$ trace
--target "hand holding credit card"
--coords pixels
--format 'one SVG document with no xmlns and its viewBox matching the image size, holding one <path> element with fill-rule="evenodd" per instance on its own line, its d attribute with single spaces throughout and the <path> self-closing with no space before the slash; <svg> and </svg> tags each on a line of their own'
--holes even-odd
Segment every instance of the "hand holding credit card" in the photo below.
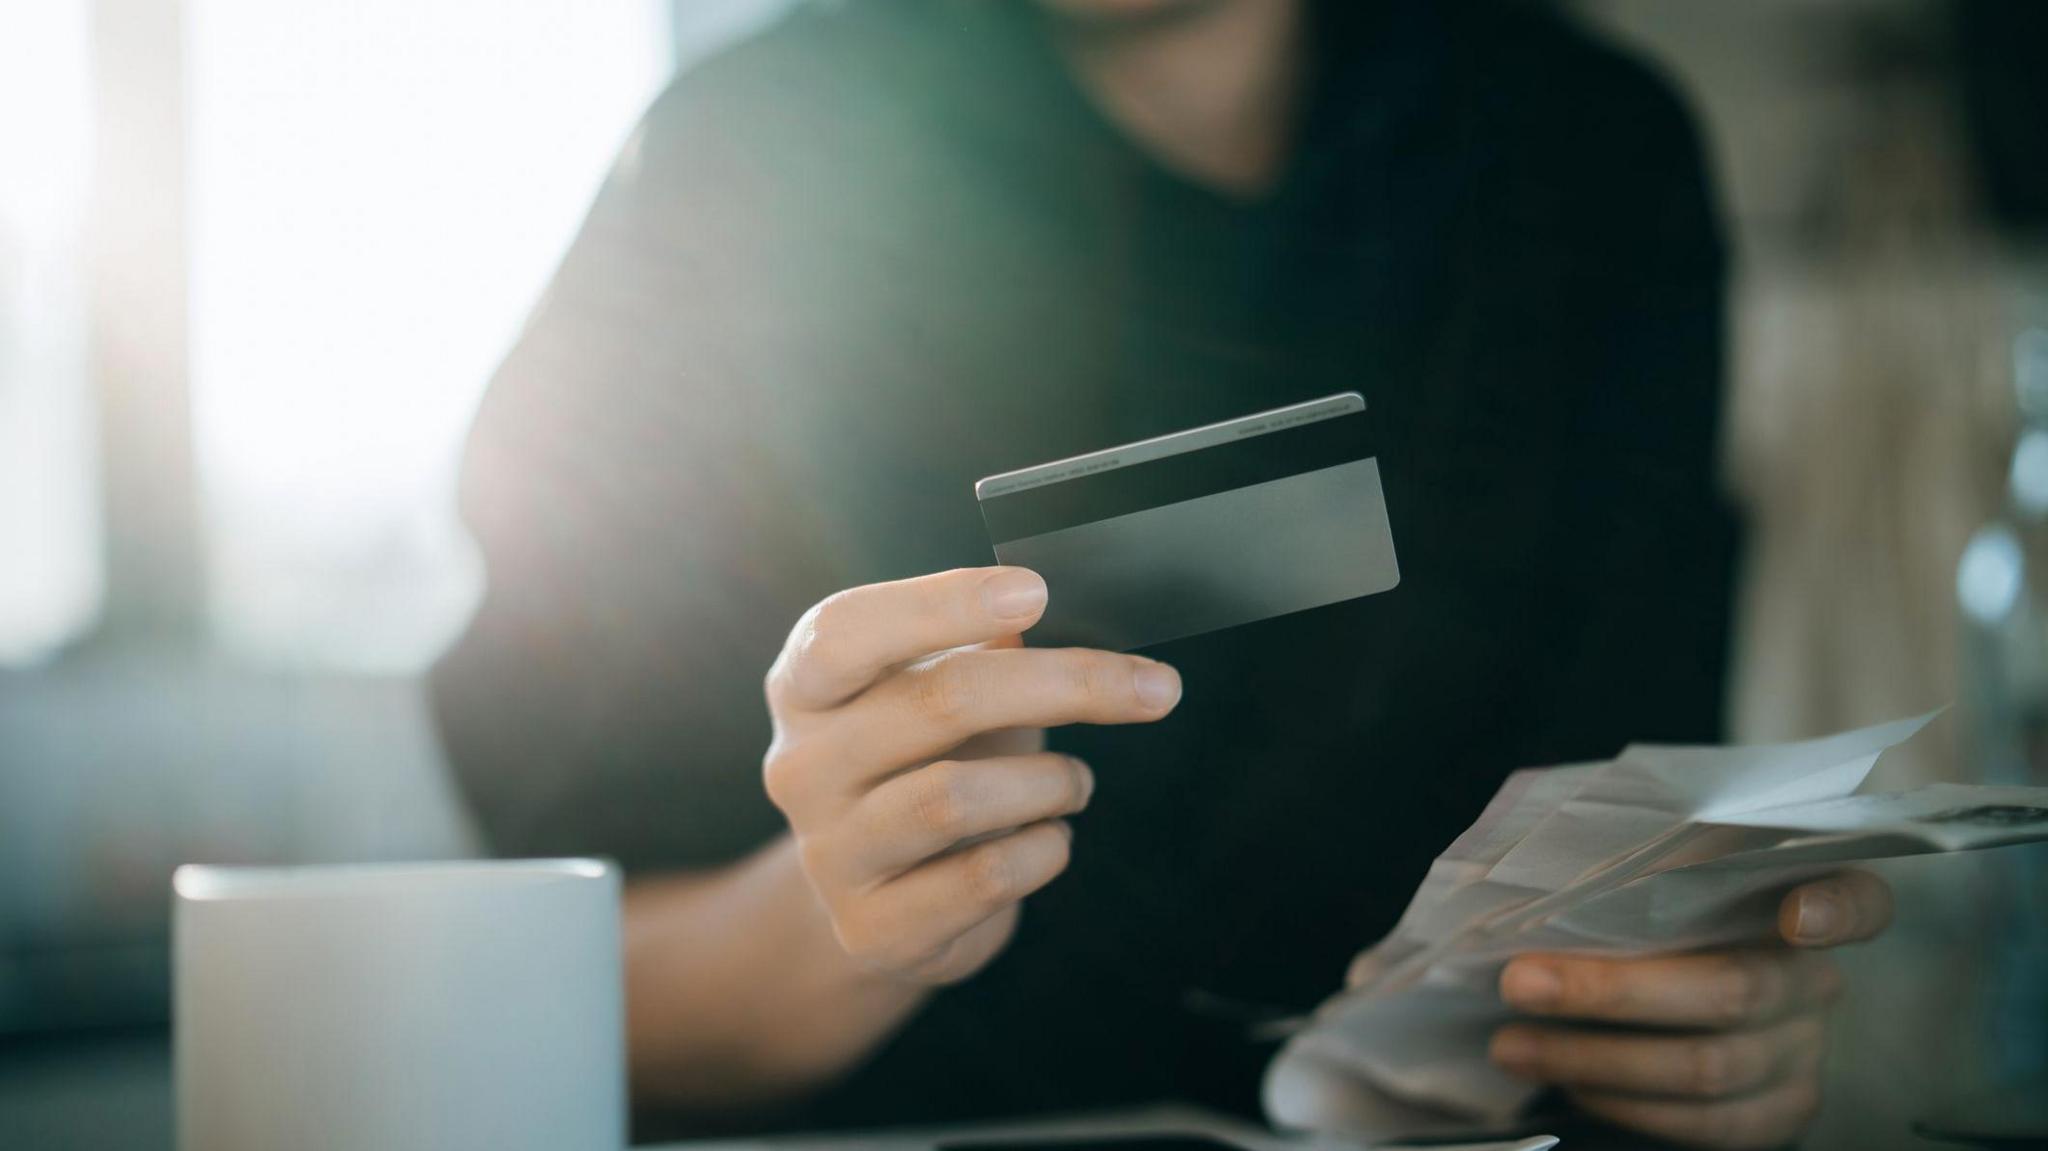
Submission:
<svg viewBox="0 0 2048 1151">
<path fill-rule="evenodd" d="M 1030 636 L 1039 645 L 1132 649 L 1391 590 L 1400 578 L 1378 464 L 1372 453 L 1362 396 L 1341 394 L 988 477 L 975 490 L 999 561 L 1037 571 L 1050 588 L 1050 605 Z"/>
</svg>

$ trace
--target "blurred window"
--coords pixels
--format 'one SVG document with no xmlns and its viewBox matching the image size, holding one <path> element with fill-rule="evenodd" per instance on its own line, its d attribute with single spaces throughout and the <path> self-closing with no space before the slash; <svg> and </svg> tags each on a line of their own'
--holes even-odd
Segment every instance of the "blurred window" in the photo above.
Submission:
<svg viewBox="0 0 2048 1151">
<path fill-rule="evenodd" d="M 614 154 L 670 70 L 668 8 L 659 2 L 364 0 L 348 4 L 277 4 L 269 0 L 195 0 L 189 5 L 188 48 L 192 390 L 210 619 L 219 638 L 267 660 L 403 670 L 425 664 L 463 622 L 479 582 L 452 513 L 452 479 L 463 431 L 480 392 L 571 237 Z"/>
<path fill-rule="evenodd" d="M 624 0 L 618 3 L 365 0 L 347 4 L 182 0 L 183 60 L 165 75 L 182 78 L 186 206 L 181 341 L 139 349 L 160 376 L 189 365 L 193 470 L 199 494 L 207 631 L 229 648 L 264 663 L 376 671 L 414 671 L 427 663 L 464 623 L 482 576 L 455 519 L 452 488 L 464 430 L 482 390 L 558 260 L 634 121 L 672 73 L 781 15 L 794 0 Z M 159 579 L 102 538 L 108 528 L 89 353 L 93 0 L 0 5 L 0 666 L 44 657 L 94 629 L 109 587 Z M 135 444 L 146 489 L 153 459 L 184 459 L 183 445 Z"/>
<path fill-rule="evenodd" d="M 88 373 L 86 259 L 83 229 L 92 143 L 88 4 L 83 0 L 41 0 L 0 6 L 0 664 L 29 663 L 87 631 L 97 617 L 102 594 L 92 396 Z"/>
</svg>

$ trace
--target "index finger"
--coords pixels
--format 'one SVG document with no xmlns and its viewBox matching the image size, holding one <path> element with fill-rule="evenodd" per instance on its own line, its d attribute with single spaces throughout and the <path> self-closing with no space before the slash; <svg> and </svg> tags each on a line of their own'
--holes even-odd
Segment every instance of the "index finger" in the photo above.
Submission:
<svg viewBox="0 0 2048 1151">
<path fill-rule="evenodd" d="M 1632 1025 L 1721 1029 L 1759 1025 L 1824 1004 L 1839 990 L 1839 976 L 1824 956 L 1780 949 L 1718 951 L 1627 959 L 1580 955 L 1532 954 L 1518 956 L 1503 970 L 1498 987 L 1507 1005 L 1540 1016 Z"/>
<path fill-rule="evenodd" d="M 1026 568 L 999 567 L 960 569 L 850 589 L 826 598 L 805 614 L 792 631 L 767 678 L 770 697 L 802 710 L 827 709 L 859 693 L 889 668 L 937 652 L 1018 634 L 1038 620 L 1048 599 L 1044 580 Z"/>
</svg>

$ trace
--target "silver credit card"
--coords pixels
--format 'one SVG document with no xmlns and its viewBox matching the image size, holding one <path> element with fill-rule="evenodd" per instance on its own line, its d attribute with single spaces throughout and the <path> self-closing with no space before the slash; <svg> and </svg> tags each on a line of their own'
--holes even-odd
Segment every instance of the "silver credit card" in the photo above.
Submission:
<svg viewBox="0 0 2048 1151">
<path fill-rule="evenodd" d="M 1029 637 L 1037 645 L 1132 649 L 1389 590 L 1400 580 L 1378 465 L 1372 454 L 1362 396 L 1345 393 L 981 479 L 975 489 L 999 562 L 1037 570 L 1049 583 L 1050 606 Z"/>
</svg>

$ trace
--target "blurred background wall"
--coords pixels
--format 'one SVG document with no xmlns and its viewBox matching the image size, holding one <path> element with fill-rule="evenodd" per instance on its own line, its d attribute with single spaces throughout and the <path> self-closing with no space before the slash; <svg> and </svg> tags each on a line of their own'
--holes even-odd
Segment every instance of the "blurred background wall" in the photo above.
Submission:
<svg viewBox="0 0 2048 1151">
<path fill-rule="evenodd" d="M 779 14 L 792 0 L 265 3 L 260 0 L 44 0 L 0 7 L 0 1036 L 0 1131 L 34 1131 L 33 1145 L 162 1145 L 168 1129 L 161 1042 L 166 875 L 181 860 L 340 860 L 461 854 L 476 846 L 442 773 L 415 677 L 467 617 L 480 572 L 453 518 L 452 475 L 468 414 L 641 109 L 672 72 Z M 1752 517 L 1732 730 L 1746 740 L 1789 738 L 1930 708 L 1958 697 L 1955 572 L 1966 541 L 2001 505 L 2012 438 L 2010 341 L 2023 324 L 2048 322 L 2038 177 L 1996 113 L 2005 26 L 2048 4 L 1964 0 L 1559 0 L 1679 77 L 1706 122 L 1738 260 L 1728 480 Z M 1999 902 L 1984 860 L 1941 860 L 1892 869 L 1904 903 L 1899 931 L 1851 959 L 1860 1010 L 1844 1014 L 1837 1089 L 1811 1146 L 1896 1145 L 1910 1118 L 1982 1076 L 1971 956 Z M 1969 774 L 1965 725 L 1952 718 L 1884 767 L 1884 784 Z M 142 1024 L 126 1047 L 50 1038 Z"/>
<path fill-rule="evenodd" d="M 2029 325 L 2048 324 L 2048 246 L 2044 246 L 2042 122 L 2009 123 L 2007 85 L 2026 85 L 2048 35 L 2048 5 L 1938 0 L 1581 0 L 1581 13 L 1659 61 L 1684 83 L 1707 124 L 1737 260 L 1726 480 L 1746 511 L 1750 528 L 1730 725 L 1734 738 L 1758 743 L 1813 735 L 1962 701 L 1924 736 L 1879 763 L 1873 786 L 1977 777 L 1956 597 L 1958 565 L 1971 536 L 2003 508 L 2016 428 L 2014 338 Z M 1987 989 L 1996 985 L 1986 948 L 2004 918 L 2020 913 L 2007 884 L 2017 851 L 1982 857 L 1906 861 L 1881 868 L 1900 896 L 1898 924 L 1883 940 L 1842 955 L 1851 990 L 1832 1033 L 1830 1095 L 1810 1147 L 1896 1146 L 1912 1123 L 1991 1079 Z"/>
</svg>

